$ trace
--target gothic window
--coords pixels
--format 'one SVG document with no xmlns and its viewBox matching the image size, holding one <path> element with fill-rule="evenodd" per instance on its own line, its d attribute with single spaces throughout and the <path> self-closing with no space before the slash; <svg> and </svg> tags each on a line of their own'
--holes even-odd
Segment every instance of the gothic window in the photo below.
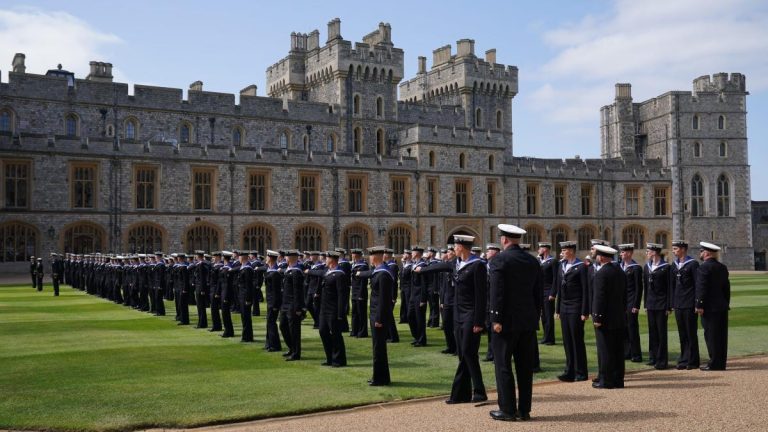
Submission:
<svg viewBox="0 0 768 432">
<path fill-rule="evenodd" d="M 718 129 L 720 130 L 724 130 L 726 127 L 726 119 L 724 115 L 720 115 L 718 118 Z"/>
<path fill-rule="evenodd" d="M 527 244 L 531 244 L 533 247 L 537 247 L 539 242 L 541 241 L 542 235 L 542 231 L 540 227 L 534 225 L 530 225 L 523 228 L 526 232 L 522 239 L 522 243 Z"/>
<path fill-rule="evenodd" d="M 538 184 L 528 183 L 526 186 L 526 215 L 538 215 L 539 195 L 539 188 Z"/>
<path fill-rule="evenodd" d="M 437 194 L 438 187 L 438 183 L 437 179 L 433 178 L 429 178 L 427 181 L 427 212 L 431 214 L 436 213 L 438 205 L 438 192 Z"/>
<path fill-rule="evenodd" d="M 655 233 L 655 243 L 661 244 L 663 249 L 667 249 L 669 248 L 668 233 L 663 231 L 662 231 Z"/>
<path fill-rule="evenodd" d="M 704 193 L 704 184 L 700 176 L 698 174 L 693 177 L 691 184 L 691 215 L 695 217 L 705 216 Z"/>
<path fill-rule="evenodd" d="M 566 185 L 562 184 L 558 184 L 554 186 L 554 193 L 555 215 L 560 216 L 565 214 L 565 205 Z"/>
<path fill-rule="evenodd" d="M 288 149 L 289 141 L 289 133 L 286 131 L 284 131 L 280 133 L 279 138 L 279 145 L 281 150 L 285 150 Z"/>
<path fill-rule="evenodd" d="M 377 155 L 383 156 L 385 152 L 385 137 L 384 130 L 382 129 L 378 129 L 376 133 L 376 151 Z"/>
<path fill-rule="evenodd" d="M 567 227 L 563 226 L 556 226 L 551 231 L 551 240 L 552 246 L 555 250 L 555 256 L 558 256 L 562 249 L 560 246 L 560 242 L 563 242 L 568 240 L 569 231 Z"/>
<path fill-rule="evenodd" d="M 0 132 L 13 132 L 13 117 L 12 112 L 8 109 L 2 109 L 0 112 Z"/>
<path fill-rule="evenodd" d="M 69 137 L 75 137 L 79 136 L 79 119 L 77 115 L 70 113 L 65 118 L 65 135 Z"/>
<path fill-rule="evenodd" d="M 30 185 L 31 163 L 28 161 L 18 161 L 6 160 L 2 162 L 3 174 L 3 181 L 4 207 L 9 208 L 25 208 L 29 207 L 30 197 Z"/>
<path fill-rule="evenodd" d="M 96 175 L 97 169 L 97 165 L 92 163 L 74 163 L 70 165 L 71 191 L 71 202 L 73 208 L 82 209 L 92 209 L 96 207 L 97 187 L 98 184 Z"/>
<path fill-rule="evenodd" d="M 591 247 L 591 239 L 597 238 L 596 232 L 594 228 L 589 226 L 583 226 L 577 230 L 578 250 L 589 250 Z"/>
<path fill-rule="evenodd" d="M 359 224 L 355 224 L 348 227 L 343 231 L 342 238 L 342 246 L 347 250 L 355 248 L 360 249 L 364 249 L 369 247 L 369 232 L 365 227 Z"/>
<path fill-rule="evenodd" d="M 359 115 L 360 113 L 360 96 L 356 94 L 353 98 L 353 114 L 355 115 Z"/>
<path fill-rule="evenodd" d="M 668 214 L 669 201 L 668 200 L 668 187 L 654 187 L 654 216 L 667 216 Z"/>
<path fill-rule="evenodd" d="M 412 247 L 412 231 L 408 226 L 400 225 L 391 228 L 387 234 L 387 246 L 395 251 L 395 253 L 401 253 L 404 249 Z"/>
<path fill-rule="evenodd" d="M 728 147 L 727 142 L 723 141 L 719 143 L 719 156 L 722 157 L 727 157 L 728 153 Z"/>
<path fill-rule="evenodd" d="M 326 141 L 326 151 L 330 153 L 332 153 L 336 151 L 336 138 L 334 134 L 329 134 Z"/>
<path fill-rule="evenodd" d="M 212 251 L 220 248 L 220 234 L 218 229 L 210 224 L 200 223 L 189 228 L 186 233 L 185 237 L 186 241 L 185 244 L 186 252 L 192 254 L 195 250 Z"/>
<path fill-rule="evenodd" d="M 215 184 L 216 170 L 213 168 L 193 168 L 192 172 L 193 184 L 193 210 L 213 210 L 213 204 L 215 201 Z"/>
<path fill-rule="evenodd" d="M 273 232 L 268 226 L 261 224 L 256 224 L 244 229 L 242 236 L 242 247 L 247 250 L 255 250 L 261 253 L 266 253 L 266 249 L 273 249 Z"/>
<path fill-rule="evenodd" d="M 319 174 L 313 173 L 300 173 L 299 177 L 300 199 L 300 210 L 303 212 L 313 212 L 317 211 L 319 179 Z"/>
<path fill-rule="evenodd" d="M 190 143 L 191 138 L 191 134 L 192 128 L 190 124 L 186 122 L 182 122 L 181 126 L 180 127 L 179 142 L 182 143 Z"/>
<path fill-rule="evenodd" d="M 376 114 L 377 118 L 379 118 L 383 117 L 384 113 L 384 107 L 383 98 L 379 96 L 376 100 Z"/>
<path fill-rule="evenodd" d="M 138 121 L 133 118 L 129 118 L 129 119 L 125 121 L 124 130 L 124 135 L 126 140 L 134 140 L 138 139 Z"/>
<path fill-rule="evenodd" d="M 455 208 L 457 214 L 465 214 L 469 213 L 470 209 L 470 181 L 467 179 L 457 179 L 455 182 L 455 202 L 456 204 Z"/>
<path fill-rule="evenodd" d="M 475 112 L 475 127 L 477 128 L 481 128 L 483 123 L 482 118 L 482 110 L 481 108 L 477 108 Z"/>
<path fill-rule="evenodd" d="M 362 147 L 363 143 L 362 130 L 360 127 L 356 127 L 353 132 L 353 142 L 354 150 L 353 148 L 354 153 L 358 154 L 362 153 Z"/>
<path fill-rule="evenodd" d="M 294 247 L 300 251 L 309 250 L 320 250 L 324 248 L 324 245 L 322 231 L 317 227 L 313 225 L 306 225 L 296 229 L 294 236 Z"/>
<path fill-rule="evenodd" d="M 640 188 L 635 186 L 627 186 L 625 189 L 625 211 L 627 216 L 635 216 L 639 215 L 640 201 Z"/>
<path fill-rule="evenodd" d="M 730 216 L 730 183 L 727 177 L 723 174 L 718 178 L 717 183 L 717 215 L 721 217 L 726 217 Z"/>
<path fill-rule="evenodd" d="M 154 225 L 150 224 L 141 224 L 133 227 L 129 230 L 127 236 L 128 250 L 133 253 L 151 253 L 155 251 L 163 250 L 163 237 L 161 229 Z"/>
<path fill-rule="evenodd" d="M 408 187 L 407 189 L 408 179 L 403 177 L 394 177 L 391 181 L 391 209 L 393 213 L 405 213 L 408 201 Z"/>
<path fill-rule="evenodd" d="M 496 212 L 496 189 L 497 189 L 495 181 L 490 181 L 490 179 L 487 183 L 487 211 L 489 215 L 494 215 Z"/>
<path fill-rule="evenodd" d="M 692 123 L 692 127 L 694 130 L 698 130 L 700 127 L 700 116 L 697 114 L 696 113 L 693 117 Z"/>
<path fill-rule="evenodd" d="M 429 162 L 429 167 L 435 168 L 435 155 L 434 151 L 430 151 L 428 156 Z"/>
<path fill-rule="evenodd" d="M 232 132 L 232 145 L 235 146 L 241 146 L 243 143 L 243 138 L 244 134 L 242 129 L 239 127 L 235 127 Z"/>
<path fill-rule="evenodd" d="M 64 252 L 74 253 L 79 254 L 101 252 L 104 240 L 104 232 L 99 226 L 85 222 L 81 222 L 66 229 L 63 235 L 64 241 Z"/>
<path fill-rule="evenodd" d="M 348 175 L 348 211 L 358 213 L 365 212 L 365 205 L 367 193 L 367 179 L 365 175 L 356 174 L 356 175 Z"/>
<path fill-rule="evenodd" d="M 700 158 L 702 153 L 701 150 L 701 143 L 699 142 L 694 142 L 693 154 L 695 158 Z"/>
<path fill-rule="evenodd" d="M 488 160 L 488 169 L 489 171 L 493 171 L 495 166 L 495 160 L 493 155 L 489 155 Z"/>
<path fill-rule="evenodd" d="M 466 157 L 464 153 L 460 153 L 459 158 L 459 168 L 461 169 L 465 169 L 466 167 Z"/>
<path fill-rule="evenodd" d="M 248 205 L 250 211 L 264 211 L 268 209 L 269 195 L 269 189 L 270 173 L 267 171 L 254 171 L 256 170 L 248 172 Z"/>
<path fill-rule="evenodd" d="M 19 262 L 28 261 L 31 256 L 40 256 L 37 252 L 37 231 L 33 226 L 19 222 L 7 222 L 0 225 L 0 262 Z"/>
<path fill-rule="evenodd" d="M 157 194 L 159 190 L 158 183 L 159 178 L 158 173 L 158 168 L 151 166 L 135 166 L 134 171 L 135 197 L 135 208 L 144 210 L 151 209 L 156 209 L 157 201 Z"/>
<path fill-rule="evenodd" d="M 633 244 L 637 247 L 642 248 L 646 243 L 645 236 L 645 232 L 644 228 L 638 225 L 627 225 L 622 231 L 622 243 L 629 243 Z"/>
<path fill-rule="evenodd" d="M 592 214 L 592 200 L 593 188 L 591 184 L 581 184 L 581 216 L 588 216 Z"/>
<path fill-rule="evenodd" d="M 496 113 L 496 128 L 498 129 L 502 129 L 503 123 L 503 115 L 501 110 L 498 110 Z"/>
</svg>

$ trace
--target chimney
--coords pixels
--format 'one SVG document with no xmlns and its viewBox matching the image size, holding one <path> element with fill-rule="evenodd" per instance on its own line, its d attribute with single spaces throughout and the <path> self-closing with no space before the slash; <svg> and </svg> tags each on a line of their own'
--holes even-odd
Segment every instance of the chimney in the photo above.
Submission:
<svg viewBox="0 0 768 432">
<path fill-rule="evenodd" d="M 341 21 L 339 18 L 335 18 L 328 22 L 328 38 L 326 43 L 330 42 L 336 39 L 341 39 L 340 30 L 340 25 Z"/>
<path fill-rule="evenodd" d="M 199 80 L 194 82 L 189 86 L 189 90 L 198 91 L 203 91 L 203 82 Z"/>
<path fill-rule="evenodd" d="M 426 57 L 422 56 L 418 56 L 418 73 L 421 74 L 426 73 Z"/>
<path fill-rule="evenodd" d="M 313 31 L 309 33 L 307 41 L 307 50 L 313 50 L 318 48 L 319 46 L 319 31 L 317 30 L 313 30 Z"/>
<path fill-rule="evenodd" d="M 470 56 L 474 56 L 474 45 L 475 41 L 471 39 L 463 39 L 458 41 L 457 42 L 457 56 L 460 57 Z"/>
<path fill-rule="evenodd" d="M 451 60 L 451 45 L 446 45 L 433 51 L 433 62 L 432 69 L 447 62 Z"/>
<path fill-rule="evenodd" d="M 491 64 L 496 64 L 496 49 L 495 48 L 491 49 L 490 49 L 485 52 L 485 61 Z"/>
<path fill-rule="evenodd" d="M 249 85 L 241 90 L 240 93 L 241 96 L 257 96 L 257 86 L 255 85 Z"/>
<path fill-rule="evenodd" d="M 616 99 L 632 99 L 631 92 L 631 84 L 627 83 L 617 83 L 615 86 L 616 95 Z"/>
<path fill-rule="evenodd" d="M 26 68 L 25 65 L 25 54 L 21 53 L 16 53 L 13 59 L 12 64 L 13 72 L 16 73 L 25 73 Z"/>
<path fill-rule="evenodd" d="M 113 82 L 112 69 L 112 64 L 110 63 L 92 61 L 89 63 L 90 67 L 90 72 L 86 79 L 86 80 L 100 82 Z"/>
</svg>

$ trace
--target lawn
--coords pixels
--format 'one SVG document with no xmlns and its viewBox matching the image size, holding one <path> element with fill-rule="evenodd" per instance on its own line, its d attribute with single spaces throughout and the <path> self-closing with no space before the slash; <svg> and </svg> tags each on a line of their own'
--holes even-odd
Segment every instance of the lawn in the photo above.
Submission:
<svg viewBox="0 0 768 432">
<path fill-rule="evenodd" d="M 53 297 L 50 285 L 40 294 L 27 285 L 0 288 L 0 429 L 125 430 L 154 427 L 185 427 L 324 410 L 378 402 L 448 394 L 457 362 L 456 357 L 441 354 L 442 331 L 428 329 L 429 347 L 411 348 L 406 324 L 399 326 L 402 342 L 388 345 L 393 386 L 372 388 L 365 384 L 371 373 L 371 340 L 345 338 L 349 362 L 348 368 L 330 369 L 319 365 L 324 359 L 319 337 L 308 319 L 303 325 L 303 361 L 286 363 L 280 355 L 263 351 L 265 317 L 254 318 L 256 344 L 241 344 L 239 338 L 223 339 L 207 331 L 175 326 L 173 302 L 165 302 L 170 316 L 156 317 L 120 306 L 64 286 L 59 297 Z M 731 357 L 768 352 L 768 276 L 734 276 L 729 347 Z M 540 346 L 543 372 L 536 375 L 536 380 L 551 380 L 563 370 L 564 358 L 562 346 Z M 672 364 L 678 353 L 677 331 L 671 316 L 669 341 Z M 594 331 L 587 330 L 590 369 L 595 371 Z M 495 387 L 492 363 L 483 363 L 484 380 L 489 388 Z M 700 329 L 702 360 L 708 358 Z M 629 370 L 648 366 L 627 362 Z M 485 336 L 481 348 L 481 357 L 486 352 Z M 643 335 L 643 348 L 647 351 L 647 338 Z M 645 328 L 644 315 L 640 327 Z M 235 316 L 237 335 L 239 322 Z"/>
</svg>

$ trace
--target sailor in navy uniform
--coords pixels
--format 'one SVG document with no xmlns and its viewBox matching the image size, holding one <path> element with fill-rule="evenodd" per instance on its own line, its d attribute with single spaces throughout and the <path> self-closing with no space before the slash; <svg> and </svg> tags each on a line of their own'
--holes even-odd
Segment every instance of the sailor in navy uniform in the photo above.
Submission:
<svg viewBox="0 0 768 432">
<path fill-rule="evenodd" d="M 454 264 L 453 273 L 455 288 L 454 329 L 457 346 L 459 363 L 455 374 L 450 397 L 445 401 L 449 404 L 486 401 L 487 397 L 480 367 L 478 354 L 482 331 L 485 327 L 487 300 L 488 276 L 486 262 L 470 252 L 475 238 L 467 235 L 454 235 L 454 246 L 457 259 Z M 428 271 L 429 267 L 424 269 L 417 267 L 414 272 Z"/>
<path fill-rule="evenodd" d="M 563 344 L 566 357 L 565 371 L 557 377 L 563 382 L 586 381 L 588 377 L 586 350 L 584 339 L 584 322 L 589 314 L 589 303 L 588 268 L 575 255 L 577 243 L 573 241 L 560 242 L 563 253 L 563 259 L 560 263 L 557 278 L 555 283 L 556 293 L 555 318 L 561 321 Z"/>
<path fill-rule="evenodd" d="M 643 269 L 633 258 L 633 254 L 635 245 L 632 243 L 618 245 L 621 259 L 620 266 L 625 275 L 626 300 L 625 311 L 626 330 L 625 343 L 625 358 L 634 362 L 642 362 L 642 352 L 640 342 L 638 315 L 640 310 L 644 284 Z"/>
<path fill-rule="evenodd" d="M 211 332 L 217 332 L 222 330 L 221 313 L 221 285 L 219 281 L 219 273 L 224 264 L 222 258 L 222 251 L 216 251 L 211 254 L 213 258 L 213 262 L 211 268 L 209 276 L 209 294 L 211 315 L 212 327 L 208 330 Z"/>
<path fill-rule="evenodd" d="M 38 257 L 36 260 L 34 274 L 36 282 L 37 291 L 42 291 L 43 287 L 44 268 L 43 265 L 42 258 Z"/>
<path fill-rule="evenodd" d="M 59 296 L 59 285 L 64 272 L 63 261 L 60 254 L 55 253 L 51 253 L 53 260 L 51 266 L 51 273 L 54 292 L 54 296 Z"/>
<path fill-rule="evenodd" d="M 401 258 L 402 266 L 399 275 L 401 295 L 400 296 L 400 300 L 399 323 L 405 324 L 409 323 L 408 316 L 409 303 L 410 295 L 412 258 L 412 253 L 411 249 L 404 249 Z"/>
<path fill-rule="evenodd" d="M 502 250 L 499 254 L 489 261 L 490 303 L 494 351 L 494 361 L 499 409 L 489 412 L 494 420 L 513 421 L 518 418 L 524 421 L 530 420 L 534 358 L 534 354 L 537 347 L 536 333 L 542 304 L 543 277 L 538 260 L 520 248 L 520 240 L 526 231 L 514 225 L 500 224 L 498 227 Z M 514 358 L 518 383 L 519 399 L 516 394 L 515 376 L 512 370 L 512 358 Z"/>
<path fill-rule="evenodd" d="M 721 248 L 717 245 L 707 242 L 700 242 L 700 258 L 702 262 L 699 267 L 699 272 L 696 281 L 696 313 L 701 317 L 704 330 L 704 336 L 708 352 L 710 358 L 706 365 L 702 366 L 700 370 L 707 371 L 725 370 L 727 365 L 728 323 L 728 312 L 730 308 L 730 301 L 731 293 L 728 268 L 717 259 Z"/>
<path fill-rule="evenodd" d="M 698 328 L 698 317 L 695 312 L 695 281 L 698 273 L 699 263 L 688 255 L 688 242 L 684 240 L 673 240 L 672 245 L 672 251 L 675 258 L 672 266 L 672 305 L 675 315 L 680 344 L 680 355 L 676 366 L 677 370 L 690 369 L 698 369 L 700 365 L 700 358 L 697 332 Z"/>
<path fill-rule="evenodd" d="M 394 250 L 386 247 L 383 258 L 393 277 L 393 294 L 392 302 L 393 318 L 394 316 L 394 310 L 397 302 L 398 294 L 398 280 L 399 268 L 396 261 L 394 259 Z M 389 327 L 387 342 L 394 343 L 398 343 L 400 340 L 396 321 L 392 318 Z"/>
<path fill-rule="evenodd" d="M 252 281 L 252 288 L 254 296 L 252 307 L 252 316 L 260 316 L 261 312 L 260 307 L 260 303 L 264 301 L 262 292 L 263 278 L 263 272 L 255 272 Z M 263 264 L 259 258 L 258 251 L 252 250 L 248 252 L 248 260 L 254 271 Z"/>
<path fill-rule="evenodd" d="M 647 261 L 644 271 L 645 282 L 644 287 L 645 307 L 647 312 L 649 329 L 649 360 L 648 365 L 652 365 L 659 370 L 668 368 L 668 343 L 667 339 L 668 325 L 668 318 L 672 308 L 672 277 L 671 267 L 661 257 L 662 244 L 648 243 L 646 251 Z"/>
<path fill-rule="evenodd" d="M 373 366 L 373 376 L 367 383 L 372 386 L 384 386 L 391 384 L 387 350 L 387 339 L 389 335 L 390 321 L 394 320 L 392 304 L 394 296 L 394 277 L 390 269 L 384 261 L 383 257 L 386 247 L 377 246 L 368 249 L 370 257 L 370 264 L 374 268 L 371 280 L 370 305 L 370 321 L 372 336 Z"/>
<path fill-rule="evenodd" d="M 440 296 L 439 306 L 443 315 L 443 330 L 446 343 L 446 348 L 440 352 L 444 354 L 456 355 L 458 352 L 456 345 L 456 340 L 454 324 L 454 307 L 455 293 L 453 273 L 456 266 L 456 259 L 454 253 L 454 247 L 452 244 L 450 250 L 447 249 L 441 250 L 443 262 L 431 264 L 420 268 L 419 273 L 424 277 L 436 277 Z"/>
<path fill-rule="evenodd" d="M 347 253 L 346 249 L 342 248 L 335 248 L 334 251 L 339 253 L 339 269 L 342 270 L 350 281 L 350 292 L 351 290 L 351 278 L 352 264 L 346 257 Z M 343 331 L 350 331 L 350 326 L 349 322 L 347 318 L 350 314 L 350 304 L 346 304 L 346 309 L 344 321 L 342 324 Z M 347 293 L 347 298 L 351 300 L 351 292 Z"/>
<path fill-rule="evenodd" d="M 246 253 L 239 254 L 240 266 L 237 272 L 238 300 L 242 326 L 241 342 L 249 343 L 254 341 L 252 323 L 252 307 L 255 297 L 253 284 L 254 270 L 249 261 Z"/>
<path fill-rule="evenodd" d="M 482 361 L 490 362 L 494 360 L 494 357 L 492 339 L 493 334 L 492 327 L 492 318 L 490 312 L 490 296 L 487 296 L 487 307 L 486 329 L 487 335 L 487 348 L 486 355 Z M 486 251 L 485 255 L 486 259 L 486 265 L 490 271 L 490 262 L 501 250 L 500 244 L 490 243 L 486 245 Z M 489 279 L 489 293 L 490 291 L 490 277 Z"/>
<path fill-rule="evenodd" d="M 367 338 L 368 336 L 367 308 L 368 304 L 368 278 L 358 274 L 365 273 L 369 270 L 368 263 L 362 258 L 362 249 L 351 249 L 352 260 L 351 275 L 351 298 L 352 304 L 351 317 L 352 319 L 350 337 Z"/>
<path fill-rule="evenodd" d="M 202 250 L 195 251 L 196 261 L 194 269 L 194 282 L 195 290 L 194 294 L 196 307 L 197 311 L 198 321 L 196 328 L 208 328 L 206 307 L 210 288 L 209 284 L 210 278 L 211 264 L 205 258 L 206 252 Z"/>
<path fill-rule="evenodd" d="M 414 339 L 410 344 L 416 347 L 421 347 L 426 346 L 427 342 L 426 331 L 426 308 L 428 297 L 423 277 L 415 270 L 427 265 L 426 261 L 422 258 L 424 248 L 420 246 L 412 246 L 412 259 L 411 276 L 408 316 L 410 331 Z"/>
<path fill-rule="evenodd" d="M 609 246 L 595 244 L 595 263 L 594 278 L 592 284 L 593 294 L 591 304 L 593 324 L 596 330 L 596 339 L 597 351 L 600 358 L 598 363 L 600 368 L 599 375 L 600 379 L 592 384 L 593 388 L 610 389 L 624 387 L 624 351 L 626 292 L 626 278 L 620 267 L 613 263 L 613 258 L 617 251 Z"/>
<path fill-rule="evenodd" d="M 323 282 L 318 287 L 318 295 L 320 299 L 320 307 L 317 313 L 319 317 L 319 333 L 327 359 L 322 364 L 323 366 L 342 367 L 347 365 L 346 352 L 341 326 L 346 308 L 348 285 L 349 281 L 343 271 L 338 268 L 339 253 L 334 251 L 328 251 L 325 266 L 316 268 L 308 272 L 312 274 L 322 273 Z"/>
<path fill-rule="evenodd" d="M 559 261 L 551 255 L 551 243 L 547 242 L 538 242 L 538 256 L 543 277 L 543 305 L 541 317 L 541 321 L 544 333 L 540 343 L 546 345 L 555 345 L 555 327 L 554 323 L 555 303 L 554 289 L 553 285 L 557 275 Z"/>
<path fill-rule="evenodd" d="M 429 312 L 427 323 L 427 328 L 438 328 L 440 319 L 439 306 L 439 299 L 438 274 L 433 274 L 424 279 L 427 289 Z M 437 249 L 433 247 L 427 247 L 425 260 L 428 266 L 441 263 L 441 260 L 437 259 Z"/>
<path fill-rule="evenodd" d="M 233 260 L 234 253 L 227 251 L 222 251 L 222 257 L 224 261 L 222 266 L 219 270 L 219 279 L 221 298 L 221 310 L 223 330 L 221 337 L 226 338 L 234 337 L 234 329 L 231 314 L 231 307 L 234 302 L 235 292 L 234 288 L 236 272 L 231 269 L 236 266 Z"/>
<path fill-rule="evenodd" d="M 154 314 L 157 316 L 165 316 L 166 312 L 163 297 L 166 284 L 166 265 L 163 257 L 163 253 L 162 251 L 155 252 L 156 262 L 153 269 L 153 291 L 152 293 L 155 299 L 155 310 Z"/>
<path fill-rule="evenodd" d="M 36 257 L 31 255 L 30 260 L 30 274 L 32 281 L 32 287 L 33 289 L 37 289 L 37 279 L 36 272 L 37 264 Z M 38 290 L 39 291 L 42 289 Z"/>
<path fill-rule="evenodd" d="M 278 271 L 277 259 L 279 255 L 278 252 L 271 250 L 266 250 L 267 260 L 263 268 L 258 270 L 264 272 L 267 317 L 266 315 L 266 336 L 265 349 L 269 352 L 281 351 L 281 345 L 277 322 L 282 301 L 282 273 Z"/>
<path fill-rule="evenodd" d="M 321 299 L 318 292 L 322 283 L 326 265 L 324 261 L 320 259 L 320 251 L 312 251 L 308 253 L 310 259 L 305 265 L 305 272 L 307 276 L 304 281 L 307 286 L 307 292 L 305 298 L 305 303 L 308 311 L 313 320 L 313 329 L 319 328 Z M 312 270 L 311 275 L 309 270 Z M 315 270 L 319 270 L 317 273 Z"/>
<path fill-rule="evenodd" d="M 301 359 L 301 322 L 305 315 L 306 311 L 304 304 L 303 286 L 304 278 L 303 270 L 298 261 L 299 252 L 296 250 L 289 250 L 285 252 L 287 259 L 287 266 L 284 273 L 280 323 L 281 331 L 284 336 L 288 336 L 285 341 L 289 351 L 284 354 L 287 361 L 295 361 Z"/>
</svg>

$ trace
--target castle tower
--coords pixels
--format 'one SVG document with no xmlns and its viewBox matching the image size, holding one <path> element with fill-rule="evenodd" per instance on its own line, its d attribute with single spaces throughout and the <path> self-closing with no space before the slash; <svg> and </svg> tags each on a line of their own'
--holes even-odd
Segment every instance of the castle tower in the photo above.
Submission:
<svg viewBox="0 0 768 432">
<path fill-rule="evenodd" d="M 494 130 L 504 133 L 511 156 L 512 142 L 512 101 L 518 90 L 518 69 L 514 66 L 506 66 L 496 62 L 496 49 L 486 50 L 485 59 L 475 56 L 475 41 L 471 39 L 461 39 L 456 43 L 457 53 L 452 55 L 452 45 L 446 45 L 433 51 L 433 60 L 431 69 L 426 71 L 426 58 L 420 56 L 417 77 L 400 84 L 400 100 L 413 103 L 418 102 L 429 104 L 461 106 L 465 114 L 464 127 L 479 131 Z"/>
<path fill-rule="evenodd" d="M 601 158 L 621 158 L 628 159 L 636 157 L 642 158 L 644 155 L 639 134 L 636 138 L 635 113 L 631 93 L 631 84 L 625 83 L 620 83 L 615 86 L 616 90 L 614 104 L 601 108 Z"/>
</svg>

